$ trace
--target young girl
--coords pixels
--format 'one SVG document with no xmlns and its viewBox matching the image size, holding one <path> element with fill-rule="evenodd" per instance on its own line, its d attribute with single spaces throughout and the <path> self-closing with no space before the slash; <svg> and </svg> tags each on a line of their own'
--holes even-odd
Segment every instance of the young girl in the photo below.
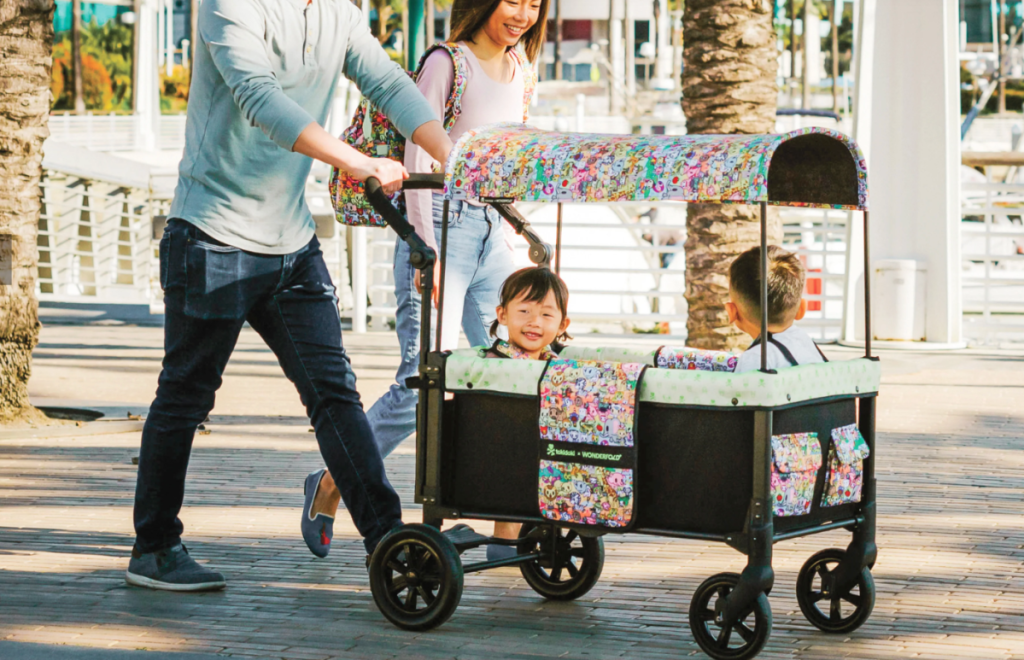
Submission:
<svg viewBox="0 0 1024 660">
<path fill-rule="evenodd" d="M 570 323 L 567 313 L 568 291 L 562 279 L 548 268 L 529 267 L 514 272 L 502 285 L 499 303 L 496 309 L 496 320 L 491 324 L 490 335 L 497 339 L 485 357 L 547 360 L 558 355 L 552 346 L 561 341 L 571 338 L 566 331 Z M 499 325 L 506 327 L 509 338 L 508 342 L 497 338 Z"/>
<path fill-rule="evenodd" d="M 522 122 L 533 79 L 532 63 L 536 62 L 545 41 L 545 28 L 550 0 L 455 0 L 452 9 L 450 41 L 454 43 L 465 75 L 456 80 L 454 61 L 446 49 L 434 50 L 423 63 L 416 84 L 438 117 L 446 117 L 455 84 L 464 85 L 460 100 L 461 110 L 448 135 L 453 142 L 467 131 L 496 122 Z M 488 343 L 487 331 L 502 282 L 515 270 L 512 249 L 506 237 L 503 220 L 489 206 L 459 201 L 450 204 L 449 215 L 442 350 L 457 347 L 460 324 L 472 346 Z M 408 246 L 400 238 L 395 245 L 394 276 L 397 305 L 396 326 L 403 359 L 391 388 L 366 412 L 381 455 L 387 457 L 399 444 L 415 432 L 417 392 L 406 387 L 406 379 L 417 374 L 421 315 L 417 273 L 410 265 Z M 321 468 L 306 477 L 302 525 L 303 537 L 313 554 L 327 556 L 340 495 L 329 472 Z M 418 235 L 436 250 L 442 230 L 442 196 L 425 191 L 407 191 L 408 216 Z M 430 172 L 434 157 L 409 141 L 404 162 L 409 172 Z M 439 267 L 435 271 L 435 303 L 439 290 Z"/>
<path fill-rule="evenodd" d="M 556 356 L 557 343 L 571 338 L 566 331 L 571 321 L 567 315 L 568 291 L 562 279 L 548 268 L 528 267 L 515 272 L 502 285 L 499 304 L 496 309 L 496 320 L 491 324 L 490 334 L 497 339 L 484 356 L 490 358 L 534 359 L 546 360 Z M 520 524 L 496 522 L 494 535 L 499 538 L 514 539 L 518 537 Z M 487 548 L 487 558 L 492 561 L 516 555 L 515 547 L 490 544 Z M 509 339 L 505 341 L 496 337 L 499 326 L 506 327 Z"/>
</svg>

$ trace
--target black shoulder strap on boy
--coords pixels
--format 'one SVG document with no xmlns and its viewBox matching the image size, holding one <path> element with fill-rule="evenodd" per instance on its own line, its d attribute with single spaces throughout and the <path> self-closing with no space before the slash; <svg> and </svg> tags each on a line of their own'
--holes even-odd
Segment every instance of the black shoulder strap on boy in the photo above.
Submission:
<svg viewBox="0 0 1024 660">
<path fill-rule="evenodd" d="M 828 358 L 827 357 L 816 343 L 814 341 L 814 345 L 817 351 L 818 351 L 822 358 L 825 363 L 829 362 Z"/>
<path fill-rule="evenodd" d="M 775 346 L 787 361 L 789 362 L 790 366 L 797 366 L 798 364 L 796 360 L 788 348 L 774 338 L 770 332 L 767 335 L 768 342 Z M 750 348 L 753 348 L 760 345 L 760 338 L 754 340 Z"/>
</svg>

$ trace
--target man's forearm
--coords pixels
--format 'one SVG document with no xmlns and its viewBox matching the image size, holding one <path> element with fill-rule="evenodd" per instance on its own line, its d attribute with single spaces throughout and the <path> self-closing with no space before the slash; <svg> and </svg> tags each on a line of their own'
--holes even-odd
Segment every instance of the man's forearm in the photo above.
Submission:
<svg viewBox="0 0 1024 660">
<path fill-rule="evenodd" d="M 451 141 L 440 122 L 435 120 L 426 123 L 417 128 L 412 137 L 412 142 L 426 152 L 444 167 L 453 146 Z"/>
<path fill-rule="evenodd" d="M 351 173 L 365 170 L 368 166 L 371 159 L 337 138 L 331 135 L 318 124 L 314 122 L 308 125 L 300 134 L 293 146 L 293 151 L 307 156 Z"/>
</svg>

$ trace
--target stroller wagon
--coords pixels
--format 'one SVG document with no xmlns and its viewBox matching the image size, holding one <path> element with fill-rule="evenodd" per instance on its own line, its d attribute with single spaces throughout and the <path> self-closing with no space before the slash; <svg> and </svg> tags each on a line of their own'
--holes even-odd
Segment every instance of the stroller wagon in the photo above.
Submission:
<svg viewBox="0 0 1024 660">
<path fill-rule="evenodd" d="M 833 130 L 807 129 L 783 135 L 687 136 L 619 136 L 551 133 L 514 125 L 495 125 L 467 133 L 454 148 L 445 175 L 413 175 L 405 188 L 444 189 L 441 259 L 442 290 L 449 200 L 473 200 L 490 204 L 531 244 L 531 261 L 545 267 L 555 255 L 514 209 L 514 202 L 564 202 L 667 201 L 758 204 L 761 210 L 761 371 L 742 374 L 666 368 L 680 355 L 667 348 L 648 353 L 616 349 L 566 348 L 552 361 L 484 359 L 479 350 L 430 351 L 430 322 L 422 323 L 420 373 L 408 383 L 420 391 L 417 422 L 415 498 L 423 507 L 423 524 L 402 526 L 383 539 L 370 560 L 370 580 L 375 602 L 388 619 L 404 629 L 423 630 L 443 624 L 459 605 L 465 573 L 516 565 L 532 588 L 548 599 L 572 600 L 585 594 L 600 578 L 604 556 L 602 535 L 627 532 L 725 543 L 748 557 L 744 571 L 711 576 L 695 591 L 688 621 L 699 646 L 712 658 L 751 658 L 761 650 L 771 631 L 772 550 L 774 542 L 841 528 L 853 533 L 848 548 L 820 550 L 803 565 L 796 584 L 799 607 L 811 624 L 828 633 L 848 633 L 870 616 L 876 594 L 870 570 L 875 562 L 875 404 L 881 369 L 871 354 L 869 305 L 864 358 L 768 371 L 764 343 L 767 333 L 766 220 L 768 204 L 862 210 L 867 247 L 867 184 L 864 160 L 854 142 Z M 372 178 L 366 192 L 374 207 L 408 244 L 422 285 L 422 308 L 429 320 L 434 256 Z M 461 525 L 441 535 L 442 522 L 464 518 L 523 523 L 518 540 L 491 539 Z M 517 547 L 515 557 L 463 565 L 460 553 L 492 542 Z"/>
</svg>

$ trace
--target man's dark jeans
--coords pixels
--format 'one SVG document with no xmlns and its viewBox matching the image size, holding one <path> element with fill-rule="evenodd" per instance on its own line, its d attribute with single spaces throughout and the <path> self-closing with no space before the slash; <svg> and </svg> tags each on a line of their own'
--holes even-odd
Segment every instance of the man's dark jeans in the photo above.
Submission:
<svg viewBox="0 0 1024 660">
<path fill-rule="evenodd" d="M 169 223 L 160 244 L 160 276 L 165 295 L 165 354 L 156 397 L 143 430 L 134 515 L 138 551 L 152 552 L 177 545 L 184 527 L 177 516 L 182 506 L 186 474 L 194 434 L 213 407 L 224 369 L 246 320 L 275 353 L 287 377 L 295 384 L 313 425 L 320 450 L 369 553 L 383 536 L 401 521 L 401 501 L 385 476 L 383 461 L 365 417 L 350 362 L 342 346 L 336 294 L 316 238 L 299 251 L 286 255 L 260 255 L 229 247 L 182 220 L 174 219 Z"/>
</svg>

